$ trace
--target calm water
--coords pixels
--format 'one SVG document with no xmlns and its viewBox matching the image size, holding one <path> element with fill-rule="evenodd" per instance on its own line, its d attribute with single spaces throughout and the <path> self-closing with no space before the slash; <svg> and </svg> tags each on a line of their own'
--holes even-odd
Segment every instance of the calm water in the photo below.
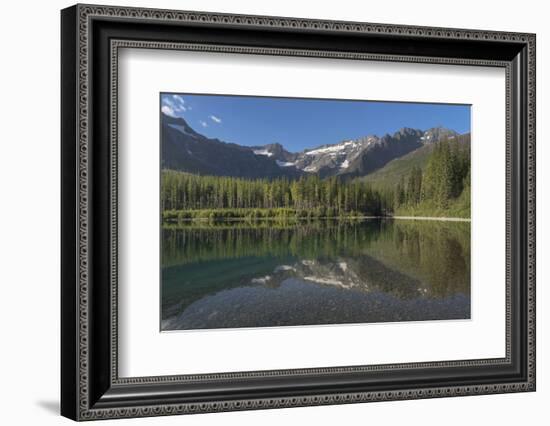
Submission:
<svg viewBox="0 0 550 426">
<path fill-rule="evenodd" d="M 259 222 L 253 224 L 242 222 L 219 224 L 191 224 L 164 228 L 162 242 L 162 330 L 172 330 L 407 321 L 458 319 L 470 319 L 470 222 L 451 222 L 377 219 L 360 221 L 329 221 L 289 223 Z"/>
</svg>

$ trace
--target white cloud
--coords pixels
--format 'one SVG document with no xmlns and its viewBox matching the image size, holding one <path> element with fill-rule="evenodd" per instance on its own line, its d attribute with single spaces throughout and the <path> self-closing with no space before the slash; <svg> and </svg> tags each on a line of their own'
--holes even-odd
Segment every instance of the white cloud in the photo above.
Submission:
<svg viewBox="0 0 550 426">
<path fill-rule="evenodd" d="M 162 108 L 166 107 L 170 109 L 171 114 L 167 112 L 165 113 L 174 117 L 179 116 L 180 118 L 187 109 L 184 98 L 180 95 L 162 95 Z"/>
<path fill-rule="evenodd" d="M 163 105 L 161 109 L 162 113 L 163 113 L 166 115 L 173 117 L 177 117 L 173 108 L 167 105 Z"/>
<path fill-rule="evenodd" d="M 180 95 L 172 95 L 172 98 L 176 105 L 184 110 L 185 110 L 185 99 Z"/>
<path fill-rule="evenodd" d="M 213 121 L 218 124 L 222 122 L 222 121 L 219 117 L 212 115 L 210 115 L 209 118 Z"/>
<path fill-rule="evenodd" d="M 200 120 L 199 122 L 202 127 L 206 127 L 209 125 L 204 121 Z"/>
<path fill-rule="evenodd" d="M 165 96 L 163 96 L 162 100 L 162 104 L 170 106 L 172 109 L 175 105 L 175 104 L 173 100 L 169 97 Z"/>
</svg>

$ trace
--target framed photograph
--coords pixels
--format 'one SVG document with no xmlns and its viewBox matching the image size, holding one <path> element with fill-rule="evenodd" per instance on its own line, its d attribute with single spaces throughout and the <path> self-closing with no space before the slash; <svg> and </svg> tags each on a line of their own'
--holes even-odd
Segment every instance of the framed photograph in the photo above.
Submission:
<svg viewBox="0 0 550 426">
<path fill-rule="evenodd" d="M 535 390 L 535 34 L 115 7 L 76 5 L 61 12 L 62 84 L 62 370 L 61 412 L 73 420 L 86 420 L 515 392 Z"/>
</svg>

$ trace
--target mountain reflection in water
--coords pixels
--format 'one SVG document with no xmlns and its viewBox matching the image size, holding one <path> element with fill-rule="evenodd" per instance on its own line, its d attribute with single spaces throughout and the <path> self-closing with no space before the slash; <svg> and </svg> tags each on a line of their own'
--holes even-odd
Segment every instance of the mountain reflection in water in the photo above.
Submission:
<svg viewBox="0 0 550 426">
<path fill-rule="evenodd" d="M 382 322 L 460 319 L 470 319 L 470 223 L 430 221 L 369 219 L 360 221 L 328 221 L 283 223 L 271 222 L 208 224 L 191 224 L 164 228 L 162 235 L 162 330 L 174 330 Z"/>
</svg>

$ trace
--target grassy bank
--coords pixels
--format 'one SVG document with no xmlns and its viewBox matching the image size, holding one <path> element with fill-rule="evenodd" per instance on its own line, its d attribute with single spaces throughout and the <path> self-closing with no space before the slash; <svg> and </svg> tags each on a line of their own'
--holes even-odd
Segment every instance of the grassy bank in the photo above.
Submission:
<svg viewBox="0 0 550 426">
<path fill-rule="evenodd" d="M 319 207 L 310 209 L 274 208 L 230 209 L 198 209 L 176 210 L 166 210 L 162 212 L 162 218 L 164 223 L 173 223 L 196 220 L 209 220 L 213 221 L 234 220 L 258 220 L 267 219 L 286 220 L 301 219 L 343 218 L 366 217 L 364 213 L 356 211 L 345 212 L 340 212 L 332 208 Z"/>
<path fill-rule="evenodd" d="M 383 216 L 370 216 L 361 212 L 353 211 L 344 213 L 330 208 L 318 208 L 306 210 L 300 210 L 285 208 L 263 209 L 199 209 L 177 210 L 167 210 L 162 213 L 163 224 L 174 224 L 195 221 L 211 222 L 216 221 L 247 221 L 270 220 L 282 222 L 290 222 L 296 220 L 341 219 L 361 219 L 371 217 L 387 217 L 400 216 L 407 217 L 411 216 L 437 218 L 470 218 L 470 210 L 458 205 L 448 209 L 439 209 L 426 203 L 414 207 L 406 208 L 401 208 L 394 214 Z"/>
</svg>

